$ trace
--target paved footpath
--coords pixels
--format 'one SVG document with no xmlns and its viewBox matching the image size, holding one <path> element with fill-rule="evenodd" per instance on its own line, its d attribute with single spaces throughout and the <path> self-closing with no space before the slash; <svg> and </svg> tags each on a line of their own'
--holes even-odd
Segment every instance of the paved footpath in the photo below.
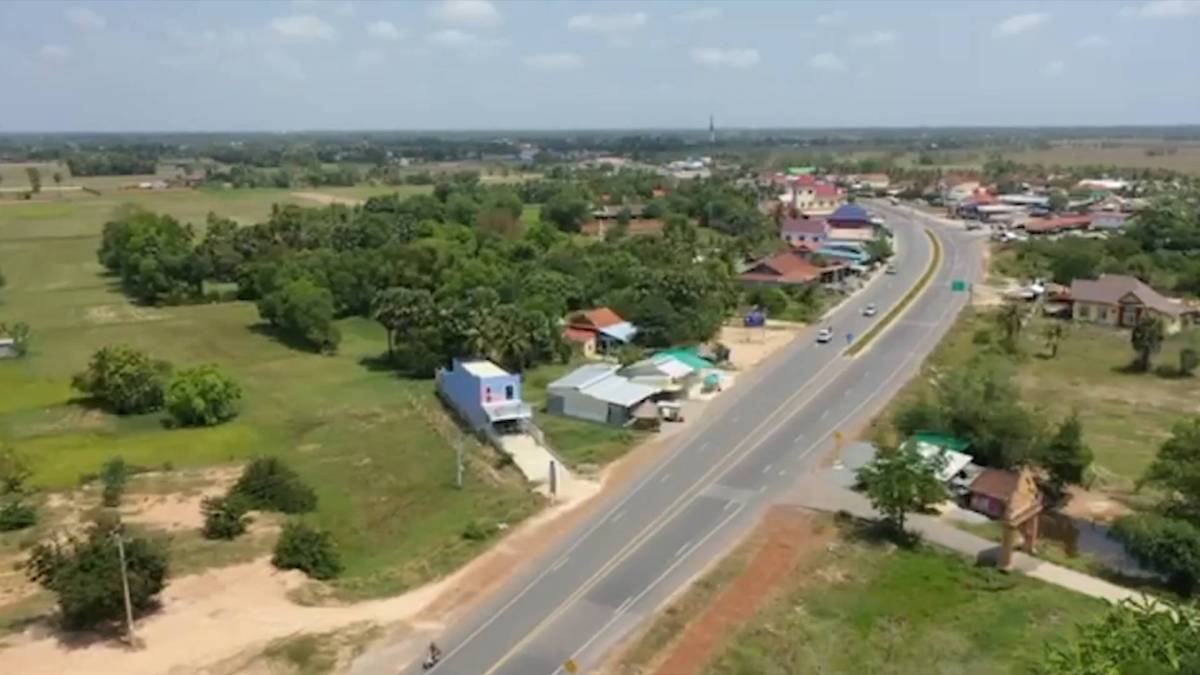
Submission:
<svg viewBox="0 0 1200 675">
<path fill-rule="evenodd" d="M 860 518 L 876 519 L 878 515 L 864 496 L 844 486 L 845 478 L 837 475 L 838 471 L 824 471 L 810 474 L 800 481 L 787 501 L 816 510 L 830 512 L 844 511 Z M 1027 575 L 1058 586 L 1111 602 L 1144 598 L 1143 594 L 1017 551 L 1014 555 L 1013 568 Z M 977 561 L 990 558 L 998 548 L 998 544 L 955 527 L 936 517 L 913 514 L 908 521 L 908 527 L 928 541 L 963 554 Z"/>
</svg>

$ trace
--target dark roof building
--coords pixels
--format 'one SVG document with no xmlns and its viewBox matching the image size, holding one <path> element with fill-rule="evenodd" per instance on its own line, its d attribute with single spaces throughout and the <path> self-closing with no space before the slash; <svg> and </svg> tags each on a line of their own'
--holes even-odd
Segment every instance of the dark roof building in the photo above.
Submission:
<svg viewBox="0 0 1200 675">
<path fill-rule="evenodd" d="M 836 209 L 828 218 L 828 222 L 835 227 L 859 227 L 872 225 L 871 218 L 866 209 L 855 203 L 851 202 L 843 205 Z"/>
</svg>

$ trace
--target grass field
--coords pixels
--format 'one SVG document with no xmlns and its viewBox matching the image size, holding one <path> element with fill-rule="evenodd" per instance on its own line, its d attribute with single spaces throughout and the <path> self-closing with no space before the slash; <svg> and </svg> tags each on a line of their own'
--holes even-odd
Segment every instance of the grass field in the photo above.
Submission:
<svg viewBox="0 0 1200 675">
<path fill-rule="evenodd" d="M 703 672 L 707 675 L 788 675 L 795 673 L 895 674 L 922 673 L 971 673 L 978 675 L 1032 672 L 1048 642 L 1070 634 L 1074 624 L 1097 617 L 1105 605 L 1099 601 L 1025 577 L 972 566 L 960 558 L 929 548 L 906 549 L 852 538 L 825 552 L 796 578 L 797 587 L 781 595 L 730 640 L 723 651 Z"/>
<path fill-rule="evenodd" d="M 346 565 L 346 577 L 337 583 L 344 596 L 366 596 L 392 592 L 423 582 L 465 562 L 486 545 L 460 536 L 469 521 L 515 522 L 536 510 L 540 503 L 512 468 L 500 468 L 494 454 L 472 443 L 466 491 L 453 488 L 454 454 L 443 425 L 426 421 L 443 417 L 428 381 L 409 381 L 364 365 L 384 348 L 382 328 L 360 318 L 341 321 L 344 341 L 336 357 L 293 351 L 260 331 L 256 309 L 250 302 L 153 309 L 132 305 L 103 273 L 95 258 L 99 228 L 118 200 L 105 198 L 94 201 L 0 206 L 0 263 L 9 284 L 0 294 L 0 320 L 26 320 L 34 329 L 32 352 L 27 359 L 0 362 L 0 442 L 10 443 L 33 459 L 35 485 L 51 489 L 68 487 L 115 455 L 147 467 L 192 467 L 240 460 L 269 453 L 283 457 L 317 488 L 321 508 L 310 518 L 334 532 Z M 126 342 L 182 366 L 212 361 L 237 378 L 245 389 L 244 411 L 236 421 L 211 429 L 165 430 L 158 414 L 121 418 L 82 408 L 74 402 L 69 379 L 98 347 Z M 148 207 L 193 220 L 210 210 L 248 222 L 264 218 L 272 202 L 287 199 L 281 191 L 244 191 L 140 193 L 127 196 Z"/>
<path fill-rule="evenodd" d="M 562 365 L 545 365 L 525 374 L 523 396 L 535 411 L 535 422 L 545 433 L 550 444 L 567 464 L 575 468 L 588 468 L 602 466 L 621 456 L 644 435 L 627 429 L 544 413 L 547 385 L 579 366 L 581 362 Z"/>
<path fill-rule="evenodd" d="M 1024 403 L 1040 410 L 1046 422 L 1054 422 L 1077 410 L 1083 424 L 1085 439 L 1094 451 L 1097 487 L 1116 493 L 1130 492 L 1176 421 L 1188 415 L 1200 414 L 1200 378 L 1183 378 L 1125 372 L 1124 368 L 1133 358 L 1128 331 L 1118 331 L 1082 324 L 1071 325 L 1055 359 L 1046 359 L 1042 330 L 1047 320 L 1037 319 L 1026 325 L 1021 340 L 1023 356 L 1017 361 L 1018 377 Z M 993 326 L 991 316 L 966 310 L 917 378 L 892 403 L 884 418 L 905 401 L 929 389 L 932 373 L 953 368 L 967 362 L 978 349 L 972 340 L 976 331 Z M 1200 331 L 1190 331 L 1169 338 L 1154 363 L 1171 367 L 1177 364 L 1179 351 L 1186 346 L 1200 348 Z"/>
</svg>

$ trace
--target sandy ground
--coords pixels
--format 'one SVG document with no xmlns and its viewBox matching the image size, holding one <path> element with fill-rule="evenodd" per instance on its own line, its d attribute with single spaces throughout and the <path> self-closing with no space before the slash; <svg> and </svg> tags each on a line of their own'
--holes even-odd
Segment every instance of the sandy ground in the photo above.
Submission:
<svg viewBox="0 0 1200 675">
<path fill-rule="evenodd" d="M 361 204 L 362 200 L 315 192 L 291 192 L 291 196 L 325 205 L 340 204 L 350 206 L 355 206 Z"/>
<path fill-rule="evenodd" d="M 1075 518 L 1092 522 L 1110 523 L 1118 518 L 1131 512 L 1128 506 L 1112 499 L 1107 495 L 1101 492 L 1089 491 L 1079 487 L 1072 487 L 1068 489 L 1070 497 L 1065 506 L 1058 510 L 1062 513 Z"/>
<path fill-rule="evenodd" d="M 729 348 L 731 353 L 730 360 L 736 370 L 747 370 L 766 359 L 793 339 L 805 328 L 805 324 L 771 320 L 762 328 L 748 328 L 738 325 L 726 325 L 722 327 L 718 340 Z"/>
</svg>

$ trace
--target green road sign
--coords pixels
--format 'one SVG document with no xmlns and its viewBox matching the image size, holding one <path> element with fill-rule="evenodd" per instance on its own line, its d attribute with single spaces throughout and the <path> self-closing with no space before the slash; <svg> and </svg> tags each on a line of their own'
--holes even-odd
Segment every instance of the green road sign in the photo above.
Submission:
<svg viewBox="0 0 1200 675">
<path fill-rule="evenodd" d="M 964 280 L 953 280 L 951 284 L 951 290 L 954 292 L 964 292 L 968 290 L 968 283 Z"/>
</svg>

